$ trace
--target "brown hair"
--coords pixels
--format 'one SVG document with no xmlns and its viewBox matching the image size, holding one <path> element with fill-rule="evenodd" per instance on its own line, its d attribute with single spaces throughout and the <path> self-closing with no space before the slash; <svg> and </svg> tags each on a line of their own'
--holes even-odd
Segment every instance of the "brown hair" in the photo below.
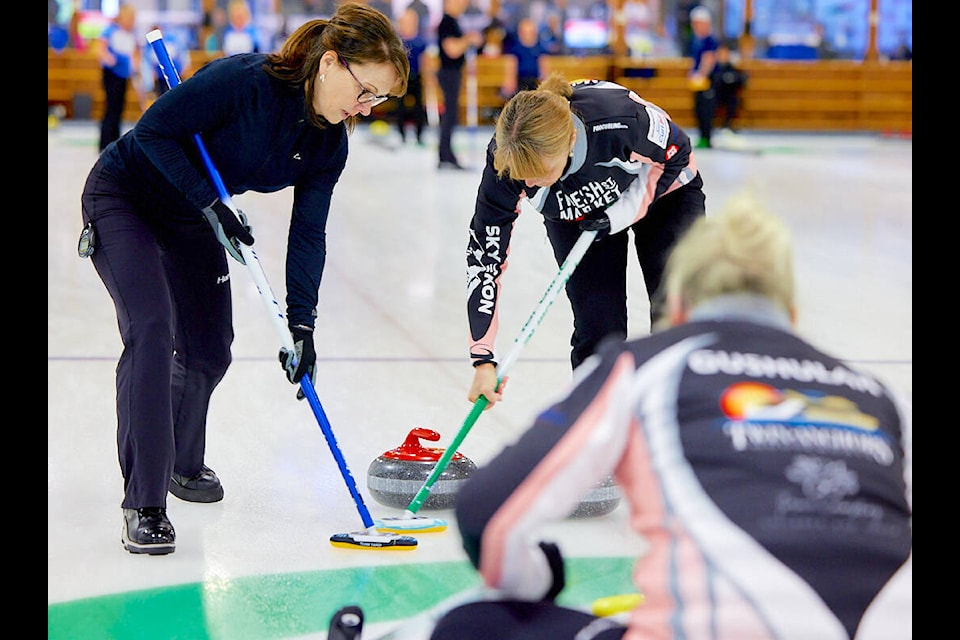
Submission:
<svg viewBox="0 0 960 640">
<path fill-rule="evenodd" d="M 496 149 L 494 153 L 494 167 L 499 177 L 514 177 L 525 178 L 544 175 L 545 171 L 544 160 L 568 152 L 574 129 L 569 99 L 574 89 L 561 73 L 553 72 L 534 90 L 520 91 L 506 103 L 496 123 L 495 131 Z"/>
<path fill-rule="evenodd" d="M 406 49 L 389 18 L 379 11 L 367 5 L 350 2 L 341 5 L 329 19 L 314 19 L 303 24 L 288 37 L 279 52 L 268 54 L 265 69 L 270 75 L 298 86 L 305 86 L 305 103 L 311 123 L 323 129 L 328 122 L 314 110 L 312 101 L 313 89 L 322 57 L 328 51 L 335 51 L 346 64 L 389 63 L 393 65 L 398 79 L 396 85 L 391 88 L 390 95 L 401 96 L 405 94 L 410 70 Z M 360 115 L 353 115 L 343 121 L 348 131 L 352 131 L 359 120 Z"/>
</svg>

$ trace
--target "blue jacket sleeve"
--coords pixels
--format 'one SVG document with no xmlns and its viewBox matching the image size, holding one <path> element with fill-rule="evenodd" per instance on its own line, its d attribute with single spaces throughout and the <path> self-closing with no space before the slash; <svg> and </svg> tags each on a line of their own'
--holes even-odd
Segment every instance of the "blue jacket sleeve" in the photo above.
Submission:
<svg viewBox="0 0 960 640">
<path fill-rule="evenodd" d="M 326 228 L 333 187 L 339 175 L 339 171 L 332 178 L 328 177 L 306 186 L 296 186 L 291 223 L 289 228 L 286 260 L 287 318 L 289 325 L 301 325 L 314 328 L 319 294 L 319 288 L 325 266 L 326 252 Z"/>
<path fill-rule="evenodd" d="M 141 116 L 133 133 L 142 152 L 158 171 L 199 210 L 207 206 L 219 196 L 205 172 L 196 150 L 195 135 L 240 125 L 238 115 L 244 108 L 241 100 L 255 91 L 255 80 L 236 60 L 228 64 L 218 59 L 170 91 L 166 92 Z M 228 176 L 218 159 L 219 153 L 215 142 L 204 136 L 205 145 L 229 188 Z"/>
</svg>

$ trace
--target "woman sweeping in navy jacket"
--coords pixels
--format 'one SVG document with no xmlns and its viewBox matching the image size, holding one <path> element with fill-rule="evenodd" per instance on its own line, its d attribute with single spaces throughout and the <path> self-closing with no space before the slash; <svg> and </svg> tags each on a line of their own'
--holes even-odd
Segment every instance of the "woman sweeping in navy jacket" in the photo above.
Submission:
<svg viewBox="0 0 960 640">
<path fill-rule="evenodd" d="M 199 156 L 193 136 L 199 133 L 230 194 L 272 192 L 293 186 L 294 194 L 286 259 L 286 313 L 297 353 L 280 353 L 289 381 L 298 383 L 306 371 L 313 378 L 316 357 L 313 341 L 319 287 L 325 264 L 326 226 L 332 193 L 348 158 L 347 137 L 359 118 L 390 96 L 404 95 L 409 71 L 406 50 L 388 18 L 364 5 L 346 3 L 331 18 L 308 21 L 290 36 L 277 54 L 239 54 L 210 62 L 187 80 L 160 96 L 132 130 L 104 150 L 88 177 L 81 200 L 86 239 L 81 242 L 114 301 L 124 348 L 116 369 L 119 461 L 124 481 L 122 544 L 130 553 L 167 554 L 175 550 L 175 532 L 166 512 L 167 492 L 191 502 L 216 502 L 224 496 L 219 478 L 204 462 L 207 413 L 211 395 L 229 367 L 234 334 L 227 254 L 243 263 L 238 243 L 253 245 L 251 229 L 220 200 Z"/>
</svg>

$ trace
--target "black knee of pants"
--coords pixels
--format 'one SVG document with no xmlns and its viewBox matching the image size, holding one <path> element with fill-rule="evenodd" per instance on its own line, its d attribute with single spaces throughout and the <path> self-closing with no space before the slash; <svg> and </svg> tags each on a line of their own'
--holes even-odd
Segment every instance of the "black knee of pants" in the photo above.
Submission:
<svg viewBox="0 0 960 640">
<path fill-rule="evenodd" d="M 577 266 L 565 287 L 574 317 L 574 329 L 571 339 L 571 365 L 574 369 L 584 360 L 592 354 L 603 339 L 612 334 L 625 338 L 627 330 L 626 274 L 628 237 L 626 231 L 603 238 L 592 244 Z M 561 265 L 581 234 L 580 227 L 576 224 L 544 220 L 558 266 Z"/>
<path fill-rule="evenodd" d="M 429 640 L 487 640 L 503 638 L 514 640 L 575 640 L 619 640 L 626 631 L 626 627 L 612 621 L 595 617 L 582 611 L 559 606 L 551 602 L 495 601 L 470 603 L 454 608 L 437 622 Z"/>
<path fill-rule="evenodd" d="M 650 208 L 647 215 L 632 226 L 635 248 L 642 272 L 650 303 L 650 319 L 652 328 L 660 320 L 664 311 L 664 293 L 661 289 L 663 273 L 669 255 L 679 238 L 696 219 L 705 215 L 705 197 L 702 178 L 698 174 L 689 184 L 661 197 Z"/>
</svg>

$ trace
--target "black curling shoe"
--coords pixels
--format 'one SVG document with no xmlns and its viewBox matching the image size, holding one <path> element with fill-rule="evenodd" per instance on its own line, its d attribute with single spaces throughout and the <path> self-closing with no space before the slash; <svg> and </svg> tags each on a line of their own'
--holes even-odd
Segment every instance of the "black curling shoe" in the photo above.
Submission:
<svg viewBox="0 0 960 640">
<path fill-rule="evenodd" d="M 173 472 L 169 486 L 169 492 L 180 499 L 191 502 L 208 503 L 220 501 L 224 494 L 220 480 L 212 469 L 204 465 L 196 475 L 189 477 Z"/>
<path fill-rule="evenodd" d="M 131 553 L 138 554 L 161 555 L 175 552 L 175 532 L 173 526 L 167 516 L 165 508 L 155 507 L 147 507 L 136 509 L 123 509 L 124 523 L 122 531 L 121 540 L 125 549 Z"/>
<path fill-rule="evenodd" d="M 338 610 L 331 619 L 327 638 L 330 640 L 360 640 L 360 636 L 363 628 L 364 616 L 362 609 L 358 606 L 354 605 L 348 605 Z"/>
</svg>

